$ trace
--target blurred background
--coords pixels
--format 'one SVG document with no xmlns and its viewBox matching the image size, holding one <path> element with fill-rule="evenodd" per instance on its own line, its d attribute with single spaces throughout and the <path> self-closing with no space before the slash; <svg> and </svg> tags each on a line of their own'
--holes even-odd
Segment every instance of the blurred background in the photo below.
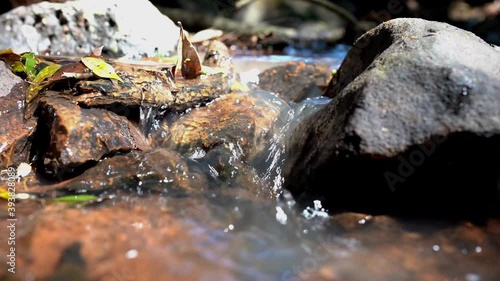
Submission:
<svg viewBox="0 0 500 281">
<path fill-rule="evenodd" d="M 394 18 L 405 17 L 416 17 L 449 23 L 472 32 L 491 44 L 500 45 L 500 26 L 499 22 L 500 0 L 444 0 L 440 1 L 422 0 L 374 0 L 370 1 L 352 0 L 152 0 L 151 2 L 174 21 L 181 21 L 187 31 L 194 32 L 210 28 L 225 31 L 224 42 L 246 48 L 271 48 L 275 50 L 291 45 L 297 47 L 322 48 L 341 43 L 350 45 L 363 33 L 381 23 Z M 0 9 L 1 14 L 15 7 L 41 1 L 37 0 L 8 0 Z M 49 2 L 64 2 L 61 0 L 52 0 Z"/>
</svg>

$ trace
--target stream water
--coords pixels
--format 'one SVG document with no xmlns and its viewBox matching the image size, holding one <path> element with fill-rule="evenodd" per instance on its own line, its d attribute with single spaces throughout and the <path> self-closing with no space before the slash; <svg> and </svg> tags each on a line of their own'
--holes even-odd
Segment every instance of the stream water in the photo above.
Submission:
<svg viewBox="0 0 500 281">
<path fill-rule="evenodd" d="M 500 280 L 500 234 L 498 221 L 492 220 L 481 226 L 470 222 L 418 221 L 366 214 L 345 213 L 333 215 L 323 208 L 320 200 L 315 200 L 308 206 L 299 205 L 281 186 L 284 180 L 281 169 L 286 158 L 284 144 L 291 131 L 303 118 L 327 104 L 329 99 L 317 97 L 292 105 L 282 113 L 276 122 L 274 132 L 266 147 L 267 155 L 251 163 L 256 176 L 254 183 L 261 186 L 256 189 L 250 189 L 227 186 L 213 187 L 204 193 L 191 196 L 165 196 L 161 194 L 140 195 L 120 190 L 110 193 L 108 199 L 99 204 L 77 208 L 51 205 L 26 204 L 18 210 L 19 257 L 30 253 L 18 266 L 20 280 L 34 280 L 32 276 L 43 276 L 54 270 L 59 274 L 68 266 L 77 266 L 72 276 L 85 275 L 90 280 L 349 280 L 406 280 L 493 281 Z M 347 47 L 339 47 L 332 52 L 316 56 L 289 50 L 289 55 L 269 56 L 238 56 L 234 58 L 235 68 L 245 83 L 258 83 L 257 73 L 266 68 L 292 60 L 326 60 L 333 69 L 338 67 L 347 51 Z M 274 95 L 256 88 L 251 94 L 272 103 Z M 71 243 L 82 246 L 81 251 L 71 251 Z M 78 256 L 84 256 L 85 262 L 79 261 Z"/>
</svg>

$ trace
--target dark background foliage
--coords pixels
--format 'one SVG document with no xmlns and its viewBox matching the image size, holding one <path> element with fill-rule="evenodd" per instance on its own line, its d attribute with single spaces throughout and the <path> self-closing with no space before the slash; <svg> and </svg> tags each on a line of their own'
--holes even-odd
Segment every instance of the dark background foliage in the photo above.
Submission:
<svg viewBox="0 0 500 281">
<path fill-rule="evenodd" d="M 500 0 L 445 0 L 441 1 L 429 0 L 373 0 L 369 1 L 355 0 L 151 0 L 154 4 L 175 21 L 181 20 L 186 30 L 196 31 L 210 27 L 215 18 L 231 19 L 243 23 L 254 25 L 264 24 L 285 27 L 296 27 L 305 22 L 312 21 L 321 22 L 333 28 L 343 27 L 343 35 L 340 39 L 341 42 L 350 44 L 367 29 L 389 19 L 401 17 L 419 17 L 425 19 L 446 22 L 474 33 L 490 43 L 500 45 Z M 322 2 L 329 3 L 346 10 L 358 21 L 363 25 L 362 29 L 341 17 L 332 16 L 332 12 L 317 3 Z M 15 7 L 41 1 L 39 0 L 11 0 L 3 3 L 0 7 L 1 14 Z M 52 0 L 49 2 L 65 2 L 62 0 Z M 323 31 L 317 30 L 318 34 Z"/>
</svg>

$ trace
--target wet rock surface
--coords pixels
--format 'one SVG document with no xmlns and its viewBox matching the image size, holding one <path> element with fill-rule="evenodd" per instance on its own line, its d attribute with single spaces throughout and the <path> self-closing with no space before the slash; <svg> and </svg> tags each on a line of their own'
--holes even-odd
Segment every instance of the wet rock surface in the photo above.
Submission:
<svg viewBox="0 0 500 281">
<path fill-rule="evenodd" d="M 314 195 L 310 180 L 313 175 L 338 189 L 328 194 L 351 207 L 368 198 L 367 208 L 386 203 L 381 196 L 385 194 L 377 183 L 377 176 L 388 167 L 409 144 L 398 149 L 383 147 L 386 152 L 374 154 L 374 141 L 368 145 L 348 138 L 342 142 L 334 142 L 347 134 L 343 130 L 355 121 L 376 122 L 378 111 L 372 110 L 373 119 L 355 110 L 371 110 L 386 100 L 367 99 L 368 103 L 354 104 L 364 96 L 344 94 L 352 83 L 334 95 L 330 87 L 326 93 L 333 98 L 327 106 L 325 97 L 301 100 L 308 85 L 318 86 L 314 70 L 309 65 L 291 64 L 275 73 L 296 87 L 274 80 L 270 83 L 282 87 L 286 95 L 278 96 L 263 90 L 231 90 L 232 73 L 205 76 L 195 79 L 177 79 L 173 85 L 164 69 L 129 71 L 116 67 L 125 83 L 94 77 L 65 87 L 63 92 L 45 91 L 32 103 L 38 109 L 32 119 L 37 128 L 32 148 L 33 172 L 16 179 L 16 276 L 0 270 L 0 280 L 11 280 L 175 280 L 472 280 L 495 281 L 500 273 L 496 264 L 500 251 L 498 219 L 493 217 L 472 222 L 415 221 L 369 213 L 339 213 L 335 208 L 324 208 L 321 200 L 315 200 L 313 207 L 302 201 L 297 202 L 283 187 L 283 183 L 301 184 Z M 484 161 L 484 155 L 498 150 L 497 136 L 485 143 L 483 135 L 469 129 L 468 150 L 463 149 L 463 135 L 459 129 L 443 138 L 433 138 L 435 146 L 417 146 L 422 152 L 433 151 L 424 163 L 435 163 L 423 171 L 433 171 L 447 180 L 430 185 L 426 181 L 412 182 L 418 190 L 448 186 L 456 192 L 447 197 L 414 197 L 415 190 L 394 189 L 399 197 L 402 191 L 419 200 L 419 214 L 431 213 L 432 199 L 448 208 L 460 198 L 461 185 L 469 184 L 476 189 L 467 195 L 472 202 L 463 208 L 490 208 L 482 190 L 489 186 L 489 176 L 497 168 L 478 161 L 457 170 L 455 164 L 473 160 Z M 285 154 L 285 147 L 306 153 L 316 148 L 320 156 L 302 159 L 291 158 L 301 174 L 283 175 L 282 168 L 289 155 Z M 5 99 L 6 111 L 15 111 L 20 124 L 23 109 L 12 110 L 24 98 L 20 92 L 12 91 Z M 332 170 L 318 170 L 317 159 L 328 161 L 332 146 L 341 150 Z M 207 51 L 206 63 L 231 68 L 221 48 L 222 61 L 218 61 L 214 52 Z M 65 195 L 71 198 L 93 195 L 96 199 L 78 203 L 55 203 L 55 199 Z M 284 140 L 293 128 L 310 135 L 296 135 L 301 146 L 289 146 Z M 12 179 L 1 173 L 0 188 L 7 190 Z M 438 88 L 446 88 L 457 81 L 453 76 Z M 472 98 L 466 112 L 477 112 Z M 348 180 L 349 192 L 337 192 Z M 7 243 L 0 243 L 0 253 L 8 252 Z M 55 169 L 62 177 L 46 178 Z M 378 78 L 365 84 L 376 85 L 385 81 Z M 407 162 L 415 161 L 416 156 L 409 151 Z M 7 200 L 0 199 L 0 208 L 7 209 Z M 347 130 L 365 137 L 362 129 Z M 1 227 L 2 237 L 10 235 L 6 227 Z M 470 175 L 478 175 L 474 181 L 462 181 Z M 412 174 L 430 176 L 417 168 Z M 11 214 L 2 212 L 0 218 L 5 221 Z M 2 254 L 0 261 L 5 265 L 9 258 Z M 298 98 L 296 102 L 283 101 L 291 96 Z M 25 129 L 15 133 L 24 136 L 29 132 Z M 485 113 L 492 108 L 480 103 Z M 437 105 L 447 109 L 448 100 Z M 394 162 L 392 167 L 398 171 L 400 162 Z M 340 77 L 349 77 L 348 72 L 339 72 Z M 304 115 L 312 118 L 301 125 Z M 493 191 L 499 192 L 495 178 Z M 418 39 L 408 36 L 409 44 Z M 449 180 L 452 171 L 457 179 Z M 401 131 L 390 131 L 402 137 Z M 2 199 L 11 196 L 1 192 Z M 450 161 L 452 168 L 443 168 Z M 384 99 L 394 102 L 388 94 Z M 434 218 L 443 214 L 435 211 Z"/>
<path fill-rule="evenodd" d="M 207 151 L 219 145 L 227 146 L 231 143 L 239 147 L 241 156 L 236 160 L 248 160 L 261 151 L 265 147 L 270 136 L 273 132 L 272 127 L 281 112 L 287 108 L 286 104 L 278 98 L 267 95 L 272 100 L 261 99 L 246 93 L 232 93 L 215 100 L 207 106 L 193 109 L 187 114 L 182 116 L 171 125 L 170 130 L 170 145 L 184 153 L 188 152 L 193 153 L 199 148 Z"/>
<path fill-rule="evenodd" d="M 25 91 L 27 86 L 23 80 L 13 74 L 10 69 L 6 68 L 4 62 L 0 60 L 0 152 L 0 168 L 5 169 L 13 164 L 17 165 L 22 162 L 29 162 L 30 144 L 29 139 L 33 134 L 36 128 L 36 121 L 33 120 L 25 121 L 23 112 L 24 104 L 23 100 Z"/>
<path fill-rule="evenodd" d="M 56 274 L 64 274 L 60 261 L 62 253 L 77 242 L 81 247 L 77 254 L 86 262 L 75 267 L 71 274 L 67 273 L 63 280 L 76 280 L 73 278 L 83 278 L 82 280 L 124 280 L 186 279 L 200 280 L 207 272 L 193 269 L 193 260 L 202 261 L 206 269 L 211 268 L 211 281 L 223 277 L 232 279 L 230 271 L 218 260 L 203 258 L 198 259 L 202 245 L 209 242 L 210 236 L 202 226 L 177 219 L 175 215 L 165 202 L 151 199 L 137 203 L 117 202 L 117 206 L 105 206 L 95 209 L 66 208 L 56 204 L 47 207 L 36 215 L 36 221 L 32 226 L 26 225 L 26 233 L 18 238 L 26 241 L 20 250 L 24 253 L 22 258 L 18 261 L 20 270 L 18 273 L 21 278 L 29 273 L 48 281 Z M 212 254 L 222 254 L 219 250 Z M 148 204 L 157 207 L 151 209 Z"/>
<path fill-rule="evenodd" d="M 89 0 L 91 1 L 70 1 L 63 3 L 56 3 L 42 2 L 27 6 L 18 7 L 0 16 L 0 49 L 11 48 L 17 52 L 32 51 L 38 53 L 48 52 L 59 55 L 85 55 L 95 48 L 104 45 L 104 53 L 111 57 L 127 56 L 132 57 L 153 56 L 157 53 L 166 54 L 174 52 L 178 39 L 178 28 L 171 20 L 162 14 L 148 1 L 134 2 Z M 161 30 L 162 35 L 158 34 L 158 30 Z"/>
<path fill-rule="evenodd" d="M 255 163 L 263 163 L 269 156 L 269 141 L 277 131 L 275 127 L 276 122 L 289 108 L 285 102 L 274 96 L 267 93 L 259 95 L 238 92 L 234 92 L 221 97 L 203 107 L 193 109 L 187 114 L 174 121 L 169 128 L 170 135 L 164 139 L 163 144 L 176 150 L 193 160 L 201 167 L 210 171 L 210 177 L 221 185 L 238 186 L 248 190 L 252 190 L 255 196 L 276 197 L 274 190 L 269 188 L 259 176 Z"/>
<path fill-rule="evenodd" d="M 64 280 L 120 280 L 156 280 L 160 279 L 221 280 L 254 280 L 258 274 L 260 280 L 360 280 L 442 280 L 454 278 L 468 279 L 478 277 L 482 280 L 494 281 L 500 273 L 495 263 L 498 258 L 500 238 L 483 226 L 466 222 L 407 221 L 387 216 L 374 216 L 358 213 L 345 213 L 321 220 L 321 224 L 305 222 L 299 216 L 289 217 L 286 225 L 281 225 L 267 214 L 273 209 L 269 204 L 255 204 L 254 199 L 237 199 L 221 194 L 217 198 L 201 197 L 172 198 L 154 195 L 141 197 L 132 197 L 122 194 L 98 205 L 83 207 L 72 207 L 62 204 L 44 204 L 27 201 L 21 202 L 18 207 L 17 242 L 17 275 L 6 275 L 6 271 L 0 272 L 0 277 L 6 280 L 22 280 L 30 275 L 45 280 L 62 275 Z M 293 228 L 308 229 L 308 234 L 293 234 Z M 229 211 L 221 206 L 232 204 L 240 208 Z M 273 236 L 270 230 L 277 231 L 281 237 Z M 315 226 L 327 231 L 318 231 Z M 260 252 L 259 258 L 252 256 Z"/>
<path fill-rule="evenodd" d="M 72 169 L 85 164 L 98 161 L 106 155 L 118 152 L 126 152 L 137 148 L 136 142 L 130 130 L 131 123 L 124 117 L 103 109 L 86 109 L 63 97 L 43 97 L 39 102 L 35 115 L 39 117 L 40 122 L 38 140 L 42 144 L 49 144 L 42 158 L 47 173 L 63 177 L 62 171 L 68 172 Z M 48 139 L 43 135 L 48 133 Z M 38 149 L 43 151 L 43 146 Z"/>
<path fill-rule="evenodd" d="M 142 69 L 144 68 L 119 65 L 115 67 L 118 75 L 124 80 L 123 84 L 109 79 L 85 80 L 76 83 L 75 101 L 82 105 L 89 107 L 96 107 L 109 106 L 115 104 L 120 104 L 124 106 L 150 106 L 159 107 L 162 105 L 169 105 L 173 103 L 175 98 L 171 91 L 175 89 L 173 81 L 162 72 L 157 70 Z"/>
<path fill-rule="evenodd" d="M 373 211 L 399 211 L 423 214 L 478 214 L 489 211 L 495 197 L 500 168 L 498 160 L 500 155 L 500 80 L 499 75 L 500 53 L 476 36 L 446 24 L 416 19 L 396 19 L 382 24 L 361 37 L 350 51 L 325 93 L 333 99 L 329 105 L 303 122 L 293 134 L 289 149 L 292 155 L 289 159 L 287 187 L 296 194 L 308 192 L 324 195 L 330 199 L 332 208 L 355 208 Z"/>
<path fill-rule="evenodd" d="M 332 75 L 329 64 L 321 64 L 307 63 L 300 61 L 292 62 L 294 61 L 286 63 L 285 65 L 271 68 L 264 71 L 259 74 L 259 88 L 270 91 L 275 93 L 283 99 L 289 101 L 298 102 L 308 97 L 320 96 L 322 92 L 321 86 L 326 86 L 330 80 Z"/>
<path fill-rule="evenodd" d="M 341 234 L 337 236 L 348 240 L 353 250 L 351 254 L 338 259 L 334 264 L 319 266 L 317 271 L 311 272 L 304 271 L 300 276 L 312 280 L 444 280 L 450 278 L 449 272 L 454 270 L 453 277 L 465 280 L 476 278 L 483 280 L 495 280 L 500 273 L 498 269 L 491 270 L 494 258 L 497 254 L 499 237 L 489 232 L 482 226 L 469 223 L 453 223 L 441 221 L 426 221 L 412 222 L 386 216 L 373 216 L 357 213 L 344 213 L 332 217 L 333 225 L 341 225 Z M 363 247 L 370 247 L 370 251 L 363 250 Z M 358 268 L 359 263 L 364 266 Z M 323 249 L 319 256 L 325 252 Z M 365 272 L 370 272 L 369 277 Z"/>
<path fill-rule="evenodd" d="M 110 193 L 122 190 L 139 196 L 157 193 L 167 196 L 182 196 L 199 194 L 207 189 L 207 185 L 205 175 L 195 167 L 190 167 L 177 151 L 159 148 L 145 152 L 139 151 L 133 151 L 129 153 L 114 156 L 101 160 L 93 167 L 86 170 L 83 174 L 55 184 L 49 185 L 33 185 L 24 190 L 33 193 L 42 194 L 51 191 L 59 192 L 59 194 L 72 193 L 82 193 L 91 192 L 97 194 Z"/>
</svg>

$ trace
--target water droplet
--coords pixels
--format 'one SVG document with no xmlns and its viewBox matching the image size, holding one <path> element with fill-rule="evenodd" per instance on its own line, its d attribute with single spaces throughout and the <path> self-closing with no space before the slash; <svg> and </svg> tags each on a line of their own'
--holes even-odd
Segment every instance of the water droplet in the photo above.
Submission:
<svg viewBox="0 0 500 281">
<path fill-rule="evenodd" d="M 467 273 L 465 277 L 466 281 L 480 281 L 481 279 L 479 275 L 474 273 Z"/>
<path fill-rule="evenodd" d="M 287 222 L 287 216 L 286 214 L 281 207 L 277 206 L 275 207 L 276 211 L 276 219 L 280 224 L 285 225 Z"/>
<path fill-rule="evenodd" d="M 229 224 L 227 228 L 224 229 L 224 233 L 228 233 L 230 231 L 234 230 L 234 225 L 230 224 Z"/>
<path fill-rule="evenodd" d="M 137 222 L 136 222 L 131 225 L 138 229 L 142 229 L 143 227 L 143 223 Z"/>
<path fill-rule="evenodd" d="M 127 259 L 133 259 L 137 257 L 138 255 L 138 251 L 134 249 L 127 251 L 126 255 L 125 253 Z"/>
<path fill-rule="evenodd" d="M 433 245 L 432 249 L 436 252 L 438 252 L 440 250 L 440 246 L 438 245 Z"/>
</svg>

